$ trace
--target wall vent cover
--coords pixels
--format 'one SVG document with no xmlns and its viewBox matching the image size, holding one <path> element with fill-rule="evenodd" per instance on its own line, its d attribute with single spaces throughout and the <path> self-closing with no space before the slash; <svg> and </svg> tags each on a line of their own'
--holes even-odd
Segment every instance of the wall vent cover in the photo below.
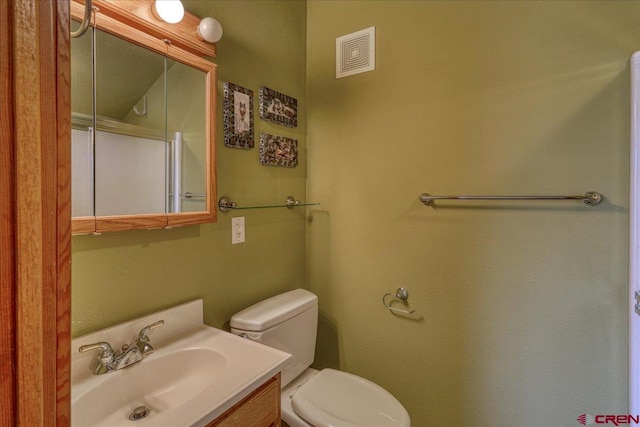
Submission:
<svg viewBox="0 0 640 427">
<path fill-rule="evenodd" d="M 336 41 L 336 78 L 341 78 L 369 71 L 375 70 L 375 27 L 371 27 L 337 38 Z"/>
</svg>

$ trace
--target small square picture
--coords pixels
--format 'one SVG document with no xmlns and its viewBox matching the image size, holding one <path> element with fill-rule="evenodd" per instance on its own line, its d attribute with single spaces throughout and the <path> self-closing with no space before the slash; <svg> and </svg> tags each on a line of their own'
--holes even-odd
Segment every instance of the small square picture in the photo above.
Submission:
<svg viewBox="0 0 640 427">
<path fill-rule="evenodd" d="M 259 151 L 260 163 L 267 166 L 294 167 L 298 165 L 298 157 L 297 140 L 279 136 L 275 136 L 263 133 L 260 135 L 260 147 Z"/>
<path fill-rule="evenodd" d="M 231 83 L 227 82 L 224 85 L 224 140 L 225 146 L 235 148 L 250 149 L 254 147 L 254 130 L 253 107 L 253 91 Z"/>
</svg>

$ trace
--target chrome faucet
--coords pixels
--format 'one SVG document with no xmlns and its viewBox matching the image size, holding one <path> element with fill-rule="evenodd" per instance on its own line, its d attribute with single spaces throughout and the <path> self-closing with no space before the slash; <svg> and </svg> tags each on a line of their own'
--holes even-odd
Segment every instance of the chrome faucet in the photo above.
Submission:
<svg viewBox="0 0 640 427">
<path fill-rule="evenodd" d="M 101 342 L 93 344 L 85 345 L 79 347 L 79 352 L 85 352 L 96 349 L 100 350 L 99 354 L 91 363 L 89 367 L 94 375 L 99 375 L 122 369 L 138 362 L 152 353 L 154 350 L 150 343 L 148 335 L 150 330 L 164 325 L 164 321 L 161 320 L 143 328 L 136 336 L 130 344 L 123 345 L 120 353 L 116 354 L 110 344 L 106 342 Z"/>
</svg>

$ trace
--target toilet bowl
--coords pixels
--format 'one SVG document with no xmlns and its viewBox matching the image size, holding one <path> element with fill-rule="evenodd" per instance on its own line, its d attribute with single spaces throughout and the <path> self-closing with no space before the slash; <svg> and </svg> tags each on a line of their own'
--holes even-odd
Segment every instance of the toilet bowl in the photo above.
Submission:
<svg viewBox="0 0 640 427">
<path fill-rule="evenodd" d="M 282 418 L 290 427 L 393 427 L 410 427 L 410 418 L 405 408 L 393 395 L 378 385 L 362 377 L 334 369 L 317 370 L 309 368 L 314 359 L 318 312 L 317 295 L 302 289 L 297 289 L 262 301 L 234 315 L 231 320 L 231 332 L 244 337 L 292 354 L 292 363 L 282 371 L 282 393 L 281 400 Z"/>
</svg>

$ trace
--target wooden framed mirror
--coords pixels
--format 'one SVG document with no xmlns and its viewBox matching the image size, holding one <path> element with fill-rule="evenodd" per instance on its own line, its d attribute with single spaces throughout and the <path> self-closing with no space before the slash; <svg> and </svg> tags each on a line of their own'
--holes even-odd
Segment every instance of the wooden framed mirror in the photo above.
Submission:
<svg viewBox="0 0 640 427">
<path fill-rule="evenodd" d="M 71 43 L 72 83 L 72 234 L 84 234 L 141 229 L 165 228 L 216 221 L 215 148 L 216 93 L 217 85 L 216 65 L 200 56 L 215 57 L 215 46 L 198 40 L 195 34 L 199 19 L 188 13 L 180 24 L 167 24 L 152 15 L 153 0 L 93 0 L 92 24 L 86 34 Z M 84 15 L 84 4 L 75 0 L 71 4 L 72 29 L 78 26 Z"/>
</svg>

